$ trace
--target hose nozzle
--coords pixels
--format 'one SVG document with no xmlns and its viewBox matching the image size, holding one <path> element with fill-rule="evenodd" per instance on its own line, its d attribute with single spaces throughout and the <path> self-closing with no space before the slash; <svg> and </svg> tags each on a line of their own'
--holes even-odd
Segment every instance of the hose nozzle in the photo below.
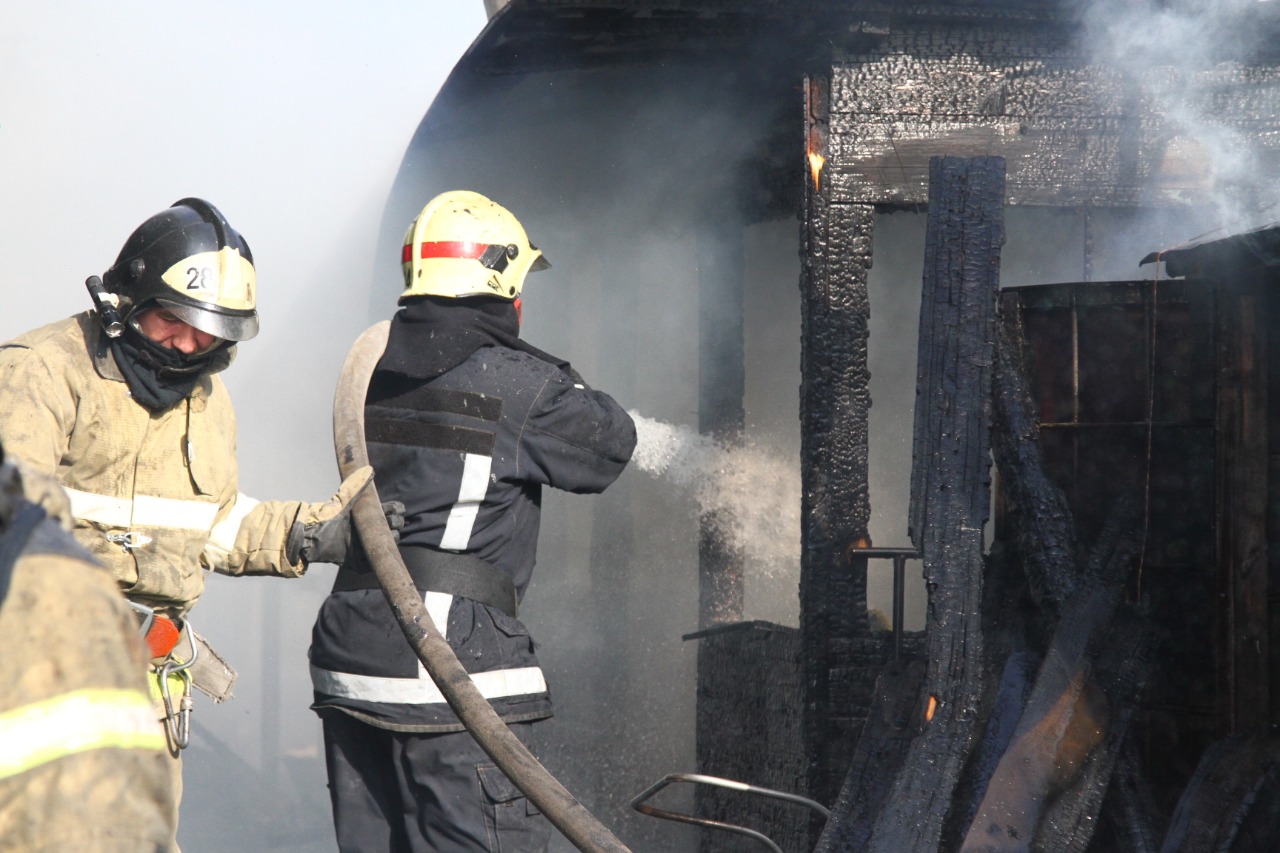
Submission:
<svg viewBox="0 0 1280 853">
<path fill-rule="evenodd" d="M 85 283 L 94 303 L 95 308 L 106 334 L 111 338 L 118 338 L 124 332 L 124 325 L 117 306 L 117 297 L 113 294 L 106 290 L 100 277 L 95 275 L 89 277 Z"/>
</svg>

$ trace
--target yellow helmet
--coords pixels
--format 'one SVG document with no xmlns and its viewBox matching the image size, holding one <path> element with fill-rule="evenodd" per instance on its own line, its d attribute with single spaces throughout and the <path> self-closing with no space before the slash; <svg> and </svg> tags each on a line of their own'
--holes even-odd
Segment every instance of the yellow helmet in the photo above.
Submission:
<svg viewBox="0 0 1280 853">
<path fill-rule="evenodd" d="M 424 207 L 407 231 L 402 252 L 402 266 L 406 286 L 398 301 L 418 296 L 464 297 L 490 296 L 513 301 L 519 296 L 528 271 L 545 269 L 550 266 L 539 250 L 531 244 L 522 225 L 507 209 L 478 193 L 467 191 L 450 191 L 437 196 Z"/>
</svg>

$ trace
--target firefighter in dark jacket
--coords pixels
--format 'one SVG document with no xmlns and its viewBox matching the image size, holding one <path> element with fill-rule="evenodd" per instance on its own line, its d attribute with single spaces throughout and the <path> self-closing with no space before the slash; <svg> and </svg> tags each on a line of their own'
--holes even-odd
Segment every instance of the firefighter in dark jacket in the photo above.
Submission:
<svg viewBox="0 0 1280 853">
<path fill-rule="evenodd" d="M 406 507 L 399 548 L 432 618 L 495 711 L 524 739 L 532 722 L 552 716 L 552 706 L 531 636 L 515 614 L 534 569 L 543 485 L 578 493 L 599 493 L 620 475 L 635 448 L 635 427 L 629 415 L 607 394 L 589 388 L 569 365 L 519 340 L 521 287 L 527 272 L 549 266 L 510 211 L 475 192 L 444 192 L 428 203 L 407 231 L 402 258 L 406 286 L 366 398 L 365 432 L 379 495 Z M 356 554 L 343 565 L 315 623 L 310 655 L 316 708 L 323 721 L 329 781 L 339 848 L 343 851 L 525 851 L 545 849 L 551 826 L 486 756 L 456 717 L 404 638 L 369 566 Z"/>
</svg>

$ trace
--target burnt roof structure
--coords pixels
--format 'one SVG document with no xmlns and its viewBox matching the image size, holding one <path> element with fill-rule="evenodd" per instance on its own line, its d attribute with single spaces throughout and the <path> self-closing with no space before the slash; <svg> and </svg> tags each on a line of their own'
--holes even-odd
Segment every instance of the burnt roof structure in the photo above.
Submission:
<svg viewBox="0 0 1280 853">
<path fill-rule="evenodd" d="M 726 65 L 748 64 L 762 54 L 783 53 L 800 73 L 840 59 L 841 55 L 867 49 L 899 29 L 923 22 L 942 27 L 987 22 L 1034 27 L 1053 26 L 1069 38 L 1079 26 L 1080 11 L 1090 5 L 1079 0 L 937 0 L 927 3 L 873 2 L 858 0 L 512 0 L 501 9 L 463 57 L 458 68 L 486 74 L 518 74 L 555 70 L 577 71 L 620 64 L 649 64 L 685 60 Z M 1248 35 L 1216 46 L 1225 61 L 1272 62 L 1280 55 L 1280 46 L 1266 36 L 1280 30 L 1280 10 L 1265 2 L 1233 6 L 1230 30 Z"/>
<path fill-rule="evenodd" d="M 1142 265 L 1158 262 L 1164 263 L 1167 274 L 1176 277 L 1204 275 L 1206 270 L 1226 268 L 1264 268 L 1274 270 L 1280 269 L 1280 223 L 1271 223 L 1251 230 L 1222 237 L 1200 239 L 1150 253 L 1141 260 Z"/>
</svg>

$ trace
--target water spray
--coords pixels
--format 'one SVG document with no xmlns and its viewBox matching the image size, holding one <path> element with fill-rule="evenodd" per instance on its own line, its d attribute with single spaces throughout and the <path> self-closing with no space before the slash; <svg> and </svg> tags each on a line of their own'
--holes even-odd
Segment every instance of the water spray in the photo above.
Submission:
<svg viewBox="0 0 1280 853">
<path fill-rule="evenodd" d="M 756 442 L 729 444 L 698 433 L 689 427 L 661 422 L 630 411 L 637 429 L 637 444 L 631 464 L 649 475 L 670 483 L 695 499 L 703 516 L 712 520 L 724 541 L 769 574 L 792 571 L 800 556 L 800 475 L 798 462 L 778 450 Z"/>
</svg>

